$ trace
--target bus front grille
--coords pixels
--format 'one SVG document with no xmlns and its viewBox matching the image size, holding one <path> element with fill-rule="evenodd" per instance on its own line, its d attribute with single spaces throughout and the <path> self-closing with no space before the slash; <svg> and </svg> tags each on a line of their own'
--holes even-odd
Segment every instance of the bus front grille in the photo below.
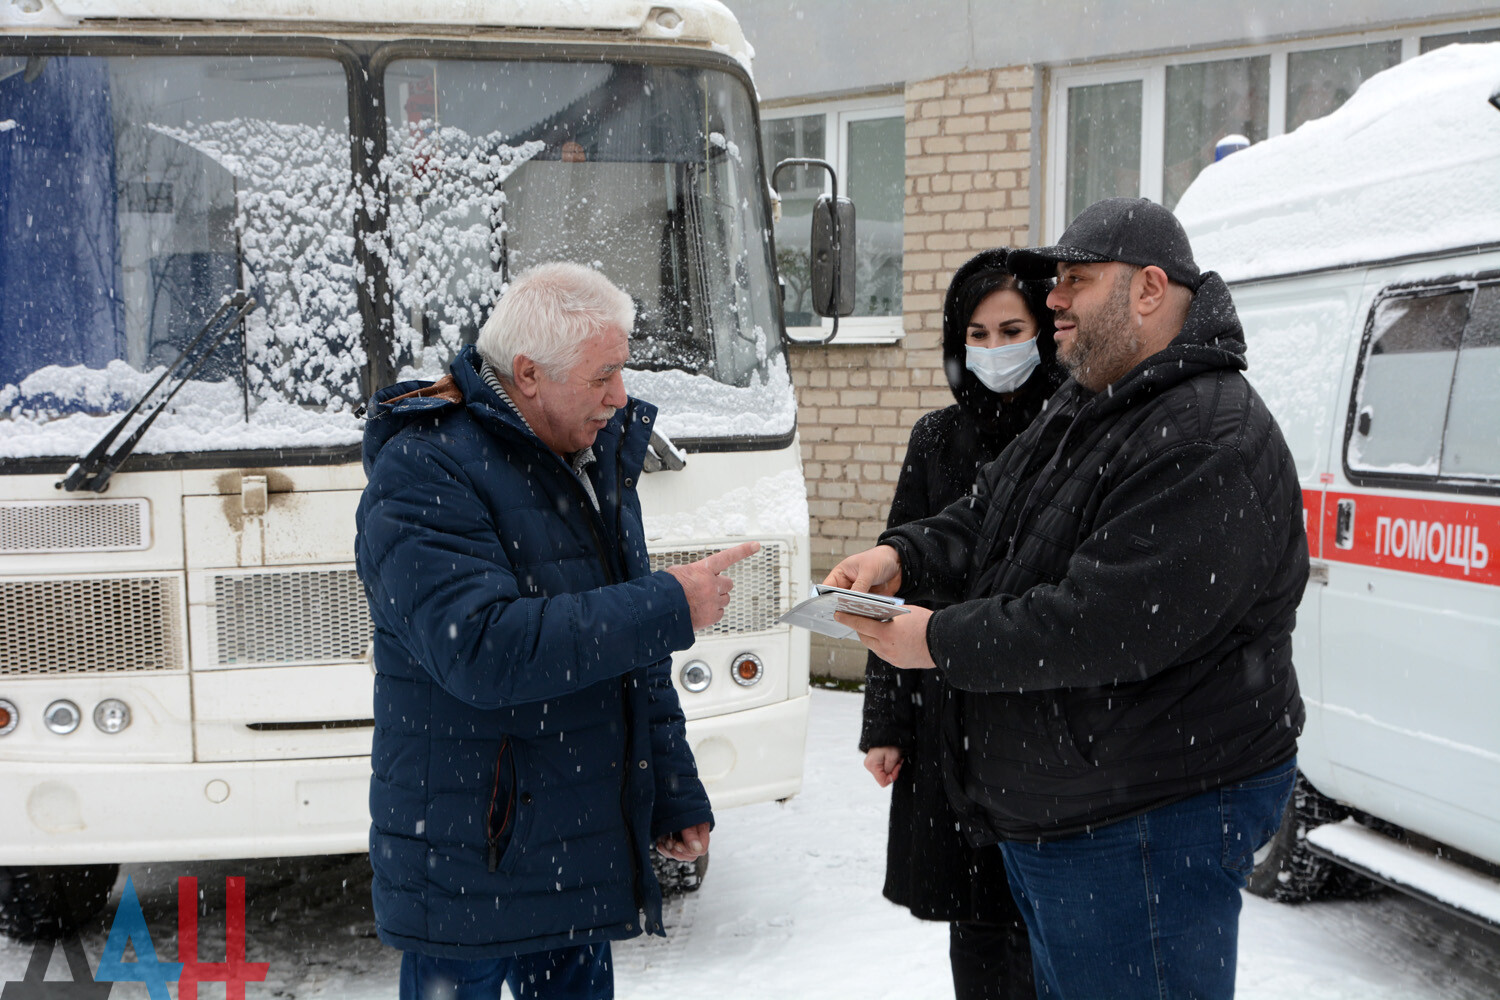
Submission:
<svg viewBox="0 0 1500 1000">
<path fill-rule="evenodd" d="M 0 502 L 0 555 L 18 554 L 147 550 L 151 546 L 150 507 L 146 499 L 111 500 L 15 501 Z"/>
<path fill-rule="evenodd" d="M 272 665 L 358 660 L 365 658 L 373 632 L 362 587 L 354 570 L 299 571 L 220 574 L 213 577 L 216 666 Z"/>
<path fill-rule="evenodd" d="M 765 631 L 776 627 L 776 620 L 784 611 L 785 546 L 777 543 L 764 543 L 759 552 L 731 566 L 727 572 L 734 584 L 729 603 L 722 619 L 708 628 L 698 632 L 702 635 L 723 635 Z M 650 553 L 651 570 L 656 571 L 697 561 L 715 552 L 717 548 L 665 550 Z"/>
<path fill-rule="evenodd" d="M 0 676 L 31 676 L 177 670 L 183 668 L 185 644 L 182 637 L 180 584 L 172 577 L 113 577 L 109 578 L 70 578 L 0 582 Z"/>
</svg>

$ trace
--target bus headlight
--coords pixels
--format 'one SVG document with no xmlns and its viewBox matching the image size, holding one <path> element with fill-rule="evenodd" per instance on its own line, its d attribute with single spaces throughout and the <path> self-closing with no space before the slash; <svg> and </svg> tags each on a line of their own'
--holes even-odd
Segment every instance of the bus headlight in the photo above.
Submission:
<svg viewBox="0 0 1500 1000">
<path fill-rule="evenodd" d="M 689 692 L 698 693 L 708 688 L 712 680 L 712 671 L 708 664 L 700 660 L 692 660 L 681 668 L 679 676 L 682 687 Z"/>
<path fill-rule="evenodd" d="M 106 699 L 97 705 L 93 714 L 94 723 L 99 730 L 107 734 L 116 734 L 127 728 L 131 722 L 131 713 L 127 704 L 118 699 Z"/>
<path fill-rule="evenodd" d="M 7 735 L 17 727 L 19 720 L 19 712 L 15 704 L 6 699 L 0 699 L 0 736 Z"/>
<path fill-rule="evenodd" d="M 74 732 L 78 727 L 81 720 L 81 712 L 76 704 L 66 699 L 60 699 L 48 705 L 44 712 L 43 720 L 47 729 L 56 734 L 65 735 Z"/>
<path fill-rule="evenodd" d="M 759 657 L 753 653 L 746 652 L 738 655 L 732 660 L 731 675 L 737 684 L 748 687 L 757 684 L 764 675 L 764 668 L 763 663 Z"/>
</svg>

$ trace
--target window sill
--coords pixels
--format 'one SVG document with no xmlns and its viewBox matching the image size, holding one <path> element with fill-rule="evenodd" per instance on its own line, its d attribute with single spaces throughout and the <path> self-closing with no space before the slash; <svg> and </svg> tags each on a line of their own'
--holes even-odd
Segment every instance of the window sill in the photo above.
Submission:
<svg viewBox="0 0 1500 1000">
<path fill-rule="evenodd" d="M 900 342 L 905 335 L 900 317 L 841 319 L 837 335 L 831 343 L 822 345 L 821 341 L 828 336 L 831 324 L 819 327 L 805 326 L 787 328 L 788 341 L 791 346 L 822 346 L 890 345 Z"/>
</svg>

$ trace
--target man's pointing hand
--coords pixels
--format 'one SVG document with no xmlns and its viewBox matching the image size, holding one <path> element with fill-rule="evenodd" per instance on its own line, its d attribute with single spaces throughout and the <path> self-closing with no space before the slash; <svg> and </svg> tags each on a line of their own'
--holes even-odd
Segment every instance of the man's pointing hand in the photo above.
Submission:
<svg viewBox="0 0 1500 1000">
<path fill-rule="evenodd" d="M 682 566 L 668 567 L 666 571 L 675 577 L 682 587 L 689 605 L 692 627 L 696 631 L 712 625 L 720 620 L 728 603 L 733 581 L 723 573 L 727 568 L 760 550 L 760 542 L 749 541 L 721 550 L 693 563 Z"/>
</svg>

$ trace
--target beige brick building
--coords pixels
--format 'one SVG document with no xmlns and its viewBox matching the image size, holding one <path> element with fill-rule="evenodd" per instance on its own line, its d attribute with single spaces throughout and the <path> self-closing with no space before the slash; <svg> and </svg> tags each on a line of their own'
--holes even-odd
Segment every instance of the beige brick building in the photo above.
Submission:
<svg viewBox="0 0 1500 1000">
<path fill-rule="evenodd" d="M 787 4 L 782 0 L 729 0 L 754 48 L 764 145 L 770 157 L 819 156 L 835 164 L 858 208 L 860 240 L 890 236 L 885 246 L 857 250 L 866 271 L 857 292 L 863 308 L 827 347 L 795 343 L 810 331 L 787 320 L 811 516 L 811 568 L 818 579 L 844 555 L 868 546 L 882 529 L 912 424 L 923 413 L 953 401 L 940 368 L 941 302 L 952 270 L 981 248 L 1050 242 L 1084 206 L 1105 196 L 1143 196 L 1172 208 L 1190 180 L 1213 162 L 1216 140 L 1237 133 L 1257 142 L 1294 130 L 1306 119 L 1332 110 L 1372 74 L 1450 43 L 1500 41 L 1500 15 L 1485 0 L 1431 0 L 1415 9 L 1407 0 L 1332 0 L 1316 5 L 1246 0 L 1228 11 L 1183 0 L 1155 0 L 1150 11 L 1112 19 L 1104 31 L 1086 0 L 1016 0 L 1002 4 L 972 0 L 860 0 L 860 4 Z M 864 653 L 856 644 L 813 637 L 813 672 L 851 678 L 862 676 Z"/>
<path fill-rule="evenodd" d="M 815 581 L 846 555 L 868 548 L 882 531 L 913 423 L 924 413 L 954 402 L 941 366 L 942 303 L 949 277 L 958 266 L 982 249 L 1028 243 L 1032 70 L 1023 67 L 956 74 L 910 84 L 905 89 L 906 128 L 902 340 L 892 345 L 793 346 L 788 350 L 799 401 L 798 419 L 810 508 L 811 564 Z M 813 636 L 812 672 L 849 679 L 863 677 L 864 651 L 854 643 Z"/>
</svg>

